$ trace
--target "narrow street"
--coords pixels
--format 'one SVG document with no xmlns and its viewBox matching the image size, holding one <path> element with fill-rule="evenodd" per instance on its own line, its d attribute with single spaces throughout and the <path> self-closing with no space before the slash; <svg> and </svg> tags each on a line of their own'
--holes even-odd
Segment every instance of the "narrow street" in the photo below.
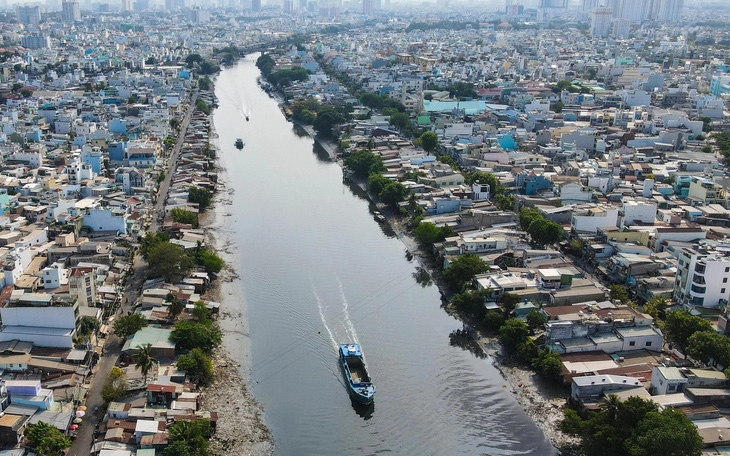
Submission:
<svg viewBox="0 0 730 456">
<path fill-rule="evenodd" d="M 86 400 L 84 404 L 87 408 L 87 413 L 80 425 L 77 438 L 66 454 L 73 456 L 84 456 L 89 455 L 94 439 L 94 432 L 102 417 L 101 412 L 94 413 L 95 408 L 102 406 L 101 390 L 107 373 L 115 366 L 119 358 L 123 344 L 122 339 L 110 333 L 105 339 L 103 353 L 93 371 Z M 155 232 L 159 229 L 158 216 L 163 209 L 174 171 L 194 109 L 194 105 L 197 98 L 197 91 L 194 91 L 191 97 L 189 109 L 181 123 L 178 139 L 168 160 L 164 179 L 159 188 L 157 201 L 152 211 L 152 220 L 148 231 Z M 134 257 L 133 271 L 129 277 L 127 285 L 121 305 L 115 316 L 125 315 L 133 310 L 133 306 L 141 292 L 141 288 L 146 276 L 146 264 L 139 254 Z"/>
</svg>

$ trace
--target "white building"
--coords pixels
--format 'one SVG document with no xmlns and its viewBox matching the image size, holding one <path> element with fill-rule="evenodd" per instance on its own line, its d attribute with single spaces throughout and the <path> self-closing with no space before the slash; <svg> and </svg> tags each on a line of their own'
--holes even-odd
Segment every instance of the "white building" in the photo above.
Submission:
<svg viewBox="0 0 730 456">
<path fill-rule="evenodd" d="M 628 200 L 623 202 L 622 211 L 621 227 L 634 225 L 638 222 L 649 224 L 653 224 L 656 219 L 657 209 L 657 205 L 655 202 L 631 200 Z"/>
<path fill-rule="evenodd" d="M 628 39 L 630 33 L 630 29 L 631 21 L 628 19 L 622 18 L 614 20 L 613 27 L 613 34 L 614 38 L 621 39 Z"/>
<path fill-rule="evenodd" d="M 730 245 L 720 246 L 710 249 L 700 245 L 681 249 L 678 260 L 677 273 L 675 278 L 674 299 L 682 304 L 706 307 L 715 307 L 722 303 L 727 303 L 730 295 Z"/>
<path fill-rule="evenodd" d="M 576 232 L 585 232 L 596 233 L 598 228 L 609 227 L 617 227 L 619 210 L 611 206 L 603 205 L 596 205 L 583 211 L 577 210 L 573 215 L 571 219 L 571 229 Z"/>
<path fill-rule="evenodd" d="M 601 6 L 594 9 L 592 14 L 591 27 L 590 31 L 592 37 L 607 37 L 611 30 L 611 26 L 613 18 L 613 9 L 605 6 Z"/>
<path fill-rule="evenodd" d="M 3 327 L 0 333 L 0 342 L 15 340 L 31 342 L 35 345 L 45 347 L 73 348 L 73 341 L 76 331 L 78 304 L 58 303 L 53 303 L 53 295 L 41 293 L 23 293 L 18 300 L 0 309 Z"/>
</svg>

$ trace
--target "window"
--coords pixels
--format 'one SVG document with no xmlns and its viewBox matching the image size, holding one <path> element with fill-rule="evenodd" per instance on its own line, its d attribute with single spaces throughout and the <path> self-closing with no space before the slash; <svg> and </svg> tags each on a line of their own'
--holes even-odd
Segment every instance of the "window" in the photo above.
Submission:
<svg viewBox="0 0 730 456">
<path fill-rule="evenodd" d="M 730 267 L 726 267 L 725 270 L 726 273 L 730 272 Z"/>
<path fill-rule="evenodd" d="M 630 343 L 629 341 L 629 346 L 635 346 L 636 342 L 635 344 L 635 341 L 631 341 Z"/>
<path fill-rule="evenodd" d="M 724 278 L 723 278 L 722 282 L 725 283 L 727 283 L 728 278 L 726 277 Z"/>
<path fill-rule="evenodd" d="M 646 342 L 645 346 L 648 347 L 652 346 L 652 342 L 651 341 L 647 341 L 649 342 Z"/>
</svg>

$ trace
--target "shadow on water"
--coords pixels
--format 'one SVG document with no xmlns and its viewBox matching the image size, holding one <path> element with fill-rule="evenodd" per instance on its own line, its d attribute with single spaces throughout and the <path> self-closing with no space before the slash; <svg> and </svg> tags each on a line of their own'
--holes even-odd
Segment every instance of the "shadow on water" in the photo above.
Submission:
<svg viewBox="0 0 730 456">
<path fill-rule="evenodd" d="M 355 410 L 356 414 L 366 421 L 372 418 L 374 413 L 375 407 L 375 403 L 373 402 L 367 405 L 361 404 L 355 401 L 354 399 L 350 398 L 351 403 L 354 410 Z"/>
<path fill-rule="evenodd" d="M 425 288 L 432 285 L 433 281 L 429 273 L 425 269 L 421 267 L 417 267 L 416 272 L 412 273 L 413 278 L 415 279 L 418 284 Z"/>
<path fill-rule="evenodd" d="M 302 127 L 298 124 L 292 123 L 292 129 L 296 135 L 296 136 L 301 137 L 305 137 L 309 136 L 308 132 Z"/>
<path fill-rule="evenodd" d="M 319 143 L 315 141 L 313 144 L 313 151 L 319 162 L 332 162 L 332 160 L 327 152 Z"/>
<path fill-rule="evenodd" d="M 458 329 L 449 333 L 449 342 L 451 346 L 459 347 L 466 351 L 468 351 L 481 359 L 487 358 L 487 356 L 477 342 L 470 336 L 468 331 L 462 329 Z"/>
</svg>

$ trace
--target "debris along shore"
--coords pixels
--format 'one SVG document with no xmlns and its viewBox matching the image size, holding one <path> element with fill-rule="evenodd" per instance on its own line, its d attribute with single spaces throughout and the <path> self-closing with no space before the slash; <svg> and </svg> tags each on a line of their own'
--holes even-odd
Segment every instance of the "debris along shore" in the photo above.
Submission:
<svg viewBox="0 0 730 456">
<path fill-rule="evenodd" d="M 211 135 L 210 147 L 214 149 L 218 159 L 215 165 L 218 176 L 217 191 L 210 206 L 200 219 L 200 225 L 207 233 L 207 243 L 227 263 L 208 292 L 209 298 L 221 303 L 218 323 L 224 334 L 224 344 L 215 349 L 212 359 L 214 377 L 210 385 L 202 388 L 203 394 L 202 405 L 204 409 L 219 411 L 216 432 L 210 440 L 210 454 L 220 456 L 236 455 L 267 456 L 273 455 L 273 443 L 270 432 L 264 423 L 262 406 L 254 399 L 248 388 L 247 382 L 241 374 L 241 365 L 233 360 L 229 353 L 231 329 L 225 322 L 230 319 L 231 311 L 229 298 L 222 293 L 221 288 L 236 280 L 238 276 L 232 265 L 235 264 L 234 257 L 220 230 L 223 219 L 231 203 L 228 191 L 228 177 L 220 155 L 220 149 L 212 118 L 210 123 Z M 239 321 L 235 326 L 238 328 L 245 324 Z M 242 313 L 236 318 L 243 318 Z"/>
</svg>

